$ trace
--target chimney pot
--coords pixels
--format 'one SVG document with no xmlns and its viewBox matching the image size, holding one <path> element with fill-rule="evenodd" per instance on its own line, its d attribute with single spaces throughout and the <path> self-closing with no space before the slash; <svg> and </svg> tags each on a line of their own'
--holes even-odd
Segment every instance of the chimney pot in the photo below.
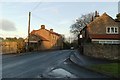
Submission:
<svg viewBox="0 0 120 80">
<path fill-rule="evenodd" d="M 53 32 L 53 29 L 50 29 L 51 32 Z"/>
<path fill-rule="evenodd" d="M 94 19 L 93 15 L 91 21 L 95 20 Z"/>
<path fill-rule="evenodd" d="M 45 29 L 45 25 L 41 25 L 41 29 Z"/>
<path fill-rule="evenodd" d="M 96 10 L 95 13 L 95 17 L 99 17 L 99 14 Z"/>
</svg>

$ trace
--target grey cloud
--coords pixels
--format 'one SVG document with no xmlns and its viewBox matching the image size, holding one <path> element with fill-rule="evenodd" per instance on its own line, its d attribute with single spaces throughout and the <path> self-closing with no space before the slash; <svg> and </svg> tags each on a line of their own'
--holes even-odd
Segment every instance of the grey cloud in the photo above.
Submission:
<svg viewBox="0 0 120 80">
<path fill-rule="evenodd" d="M 1 28 L 0 29 L 2 29 L 4 31 L 16 31 L 16 28 L 14 23 L 8 20 L 4 19 L 2 19 L 1 21 L 0 19 L 0 24 Z"/>
</svg>

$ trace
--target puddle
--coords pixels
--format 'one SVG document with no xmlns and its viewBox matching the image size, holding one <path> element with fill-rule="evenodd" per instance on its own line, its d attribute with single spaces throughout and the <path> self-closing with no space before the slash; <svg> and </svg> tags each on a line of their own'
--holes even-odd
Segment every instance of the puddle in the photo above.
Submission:
<svg viewBox="0 0 120 80">
<path fill-rule="evenodd" d="M 55 69 L 50 72 L 46 75 L 45 76 L 45 77 L 50 78 L 78 78 L 76 76 L 65 70 L 61 68 L 57 68 L 59 69 Z"/>
</svg>

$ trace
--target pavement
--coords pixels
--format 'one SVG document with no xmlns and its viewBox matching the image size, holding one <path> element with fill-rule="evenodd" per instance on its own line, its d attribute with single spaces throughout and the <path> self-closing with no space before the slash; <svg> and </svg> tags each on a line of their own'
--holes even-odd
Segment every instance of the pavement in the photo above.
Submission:
<svg viewBox="0 0 120 80">
<path fill-rule="evenodd" d="M 81 66 L 86 66 L 96 64 L 104 64 L 113 63 L 113 61 L 104 59 L 95 58 L 88 56 L 87 56 L 80 54 L 76 49 L 73 53 L 73 54 L 70 55 L 70 60 L 74 62 L 75 63 L 76 63 Z"/>
<path fill-rule="evenodd" d="M 70 61 L 81 67 L 89 70 L 90 71 L 95 72 L 100 74 L 105 75 L 112 78 L 116 78 L 115 77 L 110 75 L 111 74 L 102 73 L 94 70 L 89 67 L 90 66 L 96 64 L 106 64 L 113 63 L 115 62 L 111 60 L 103 59 L 95 58 L 87 56 L 80 54 L 77 50 L 73 52 L 74 53 L 70 55 Z"/>
</svg>

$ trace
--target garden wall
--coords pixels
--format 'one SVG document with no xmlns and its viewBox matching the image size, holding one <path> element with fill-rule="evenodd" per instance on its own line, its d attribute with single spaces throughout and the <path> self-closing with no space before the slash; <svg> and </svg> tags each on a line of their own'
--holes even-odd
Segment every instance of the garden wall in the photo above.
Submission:
<svg viewBox="0 0 120 80">
<path fill-rule="evenodd" d="M 24 51 L 25 46 L 24 42 L 0 42 L 1 53 L 4 54 L 15 53 L 19 53 Z"/>
<path fill-rule="evenodd" d="M 120 45 L 114 45 L 102 44 L 88 43 L 90 44 L 85 44 L 84 47 L 84 54 L 88 56 L 92 56 L 98 58 L 106 58 L 111 60 L 118 59 L 120 60 Z"/>
</svg>

